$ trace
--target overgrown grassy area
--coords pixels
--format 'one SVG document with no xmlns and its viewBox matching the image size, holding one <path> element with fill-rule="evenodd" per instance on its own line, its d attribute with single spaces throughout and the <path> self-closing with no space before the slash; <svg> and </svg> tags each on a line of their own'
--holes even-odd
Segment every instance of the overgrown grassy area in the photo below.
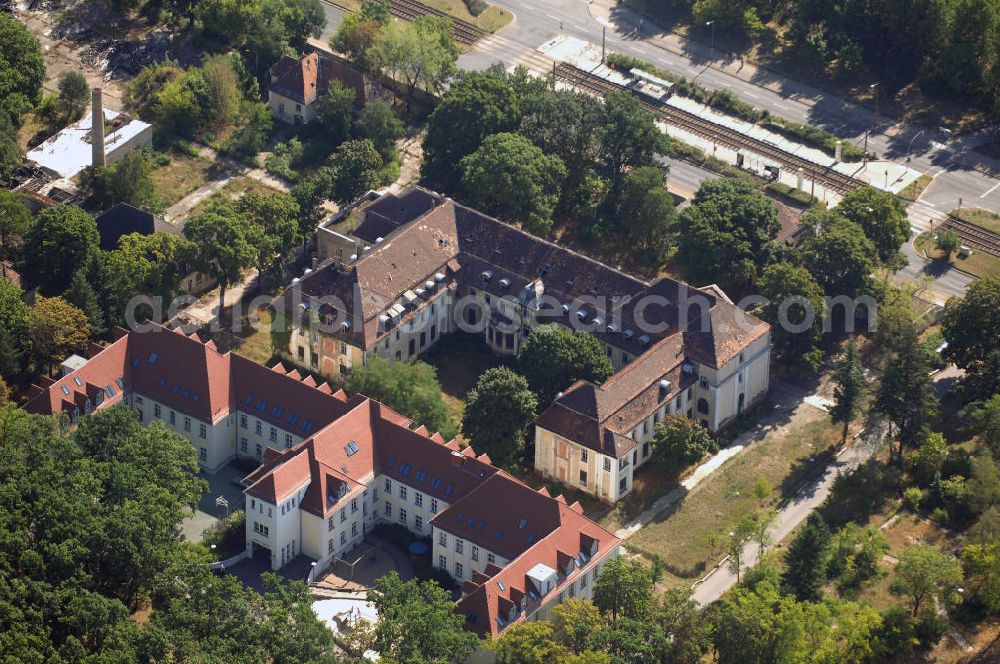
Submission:
<svg viewBox="0 0 1000 664">
<path fill-rule="evenodd" d="M 244 333 L 237 336 L 229 332 L 219 332 L 213 339 L 221 352 L 225 352 L 231 350 L 260 364 L 268 365 L 274 360 L 288 355 L 290 336 L 290 327 L 287 323 L 282 327 L 274 329 L 274 311 L 269 307 L 263 307 L 256 311 L 257 322 L 245 322 L 246 327 Z M 252 323 L 254 328 L 248 327 Z"/>
<path fill-rule="evenodd" d="M 691 581 L 701 575 L 722 554 L 727 534 L 742 517 L 760 507 L 777 505 L 830 460 L 833 448 L 839 441 L 839 428 L 830 423 L 825 413 L 809 406 L 801 407 L 812 410 L 802 412 L 791 422 L 727 462 L 718 470 L 695 487 L 689 495 L 643 528 L 628 540 L 628 547 L 650 557 L 655 554 L 662 556 L 672 574 Z M 755 486 L 761 477 L 775 489 L 769 497 L 762 499 L 755 496 Z"/>
<path fill-rule="evenodd" d="M 172 148 L 164 152 L 170 159 L 169 164 L 152 169 L 150 174 L 157 194 L 165 207 L 171 206 L 207 182 L 212 176 L 216 167 L 214 163 L 200 156 Z"/>
<path fill-rule="evenodd" d="M 433 346 L 420 358 L 435 368 L 449 412 L 456 423 L 460 424 L 464 413 L 467 394 L 475 385 L 480 375 L 489 368 L 511 363 L 491 353 L 482 339 L 477 336 L 456 333 L 450 337 L 443 339 Z"/>
<path fill-rule="evenodd" d="M 213 205 L 227 201 L 234 201 L 251 192 L 257 192 L 266 194 L 281 193 L 275 189 L 255 179 L 245 176 L 241 176 L 233 179 L 210 196 L 201 201 L 190 210 L 187 216 L 192 217 L 204 212 Z"/>
<path fill-rule="evenodd" d="M 490 5 L 476 17 L 472 14 L 464 0 L 418 0 L 423 3 L 457 18 L 470 22 L 491 33 L 510 23 L 513 18 L 512 12 Z M 361 7 L 361 0 L 330 0 L 335 4 L 354 12 L 359 11 Z"/>
<path fill-rule="evenodd" d="M 1000 214 L 980 208 L 961 208 L 952 211 L 951 214 L 958 217 L 963 220 L 983 228 L 992 232 L 1000 234 Z"/>
<path fill-rule="evenodd" d="M 974 251 L 970 256 L 963 258 L 953 254 L 949 264 L 979 277 L 983 277 L 1000 274 L 1000 259 L 980 251 Z M 936 248 L 933 237 L 930 233 L 923 233 L 914 240 L 914 244 L 918 250 L 924 252 L 929 259 L 945 262 L 944 253 Z"/>
</svg>

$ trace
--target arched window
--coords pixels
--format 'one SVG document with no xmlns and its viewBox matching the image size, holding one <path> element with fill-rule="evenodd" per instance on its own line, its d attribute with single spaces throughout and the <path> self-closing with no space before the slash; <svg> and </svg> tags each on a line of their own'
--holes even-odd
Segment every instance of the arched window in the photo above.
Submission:
<svg viewBox="0 0 1000 664">
<path fill-rule="evenodd" d="M 709 414 L 709 404 L 705 398 L 699 398 L 697 406 L 698 412 L 704 414 Z"/>
</svg>

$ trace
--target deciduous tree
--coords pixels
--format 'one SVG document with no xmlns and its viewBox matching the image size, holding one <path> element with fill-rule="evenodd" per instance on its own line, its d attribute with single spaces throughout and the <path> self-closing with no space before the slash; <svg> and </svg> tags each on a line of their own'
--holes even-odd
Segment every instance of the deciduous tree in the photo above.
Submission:
<svg viewBox="0 0 1000 664">
<path fill-rule="evenodd" d="M 331 80 L 326 92 L 318 99 L 316 120 L 322 128 L 321 136 L 326 143 L 335 146 L 343 142 L 347 137 L 352 123 L 355 99 L 356 95 L 353 89 L 348 89 L 336 80 Z"/>
<path fill-rule="evenodd" d="M 918 616 L 921 608 L 935 597 L 944 602 L 952 602 L 961 601 L 954 589 L 963 581 L 963 572 L 960 562 L 952 555 L 930 545 L 918 544 L 907 548 L 901 553 L 895 571 L 896 580 L 900 589 L 910 597 L 913 616 Z"/>
<path fill-rule="evenodd" d="M 404 125 L 390 105 L 380 98 L 367 101 L 356 124 L 363 136 L 372 142 L 385 163 L 393 161 L 396 157 L 395 143 L 405 135 Z"/>
<path fill-rule="evenodd" d="M 663 169 L 655 166 L 640 166 L 630 171 L 626 176 L 617 217 L 618 223 L 625 231 L 632 242 L 639 248 L 647 263 L 651 265 L 658 265 L 662 263 L 670 247 L 669 233 L 676 219 L 676 211 L 672 195 L 666 190 L 666 177 Z"/>
<path fill-rule="evenodd" d="M 346 205 L 370 190 L 378 187 L 381 170 L 384 164 L 378 152 L 372 142 L 366 139 L 348 141 L 340 145 L 330 159 L 329 184 L 329 198 L 341 205 Z"/>
<path fill-rule="evenodd" d="M 36 104 L 40 101 L 45 74 L 45 66 L 39 41 L 22 23 L 9 14 L 3 13 L 0 17 L 0 41 L 4 46 L 3 55 L 0 59 L 0 109 L 5 110 L 16 124 L 20 124 L 20 118 Z"/>
<path fill-rule="evenodd" d="M 876 412 L 886 416 L 898 429 L 898 461 L 902 465 L 905 447 L 917 445 L 925 434 L 927 425 L 937 406 L 936 394 L 929 375 L 930 367 L 927 355 L 917 341 L 915 331 L 906 332 L 898 352 L 886 361 L 873 405 Z"/>
<path fill-rule="evenodd" d="M 60 76 L 58 83 L 59 102 L 69 122 L 73 122 L 81 117 L 89 102 L 90 90 L 86 78 L 77 70 L 68 70 Z"/>
<path fill-rule="evenodd" d="M 677 472 L 704 458 L 705 456 L 718 450 L 718 443 L 712 437 L 706 428 L 694 420 L 675 414 L 667 414 L 661 423 L 656 425 L 652 444 L 652 458 L 661 467 L 671 472 Z"/>
<path fill-rule="evenodd" d="M 525 443 L 524 431 L 536 416 L 537 400 L 524 377 L 505 367 L 490 368 L 480 376 L 475 386 L 468 394 L 462 422 L 462 431 L 471 442 L 477 453 L 487 453 L 494 464 L 510 468 L 519 461 L 523 453 Z"/>
<path fill-rule="evenodd" d="M 635 620 L 646 620 L 650 615 L 653 607 L 652 588 L 648 570 L 639 560 L 622 557 L 615 557 L 606 562 L 600 575 L 594 584 L 593 600 L 596 607 L 616 623 L 621 617 Z"/>
<path fill-rule="evenodd" d="M 551 215 L 558 201 L 562 181 L 567 173 L 558 157 L 547 155 L 527 138 L 517 134 L 499 133 L 487 137 L 476 151 L 461 160 L 462 182 L 466 198 L 472 206 L 507 221 L 523 223 L 526 229 L 535 234 L 545 236 L 551 230 Z"/>
<path fill-rule="evenodd" d="M 877 189 L 870 185 L 858 188 L 844 196 L 835 209 L 838 214 L 860 226 L 868 238 L 876 248 L 879 259 L 884 263 L 890 265 L 898 262 L 899 250 L 910 234 L 910 225 L 903 201 L 893 193 Z"/>
<path fill-rule="evenodd" d="M 946 261 L 950 261 L 952 256 L 960 247 L 961 243 L 957 235 L 948 228 L 938 233 L 935 241 L 935 245 L 938 250 L 944 252 Z"/>
<path fill-rule="evenodd" d="M 538 399 L 540 409 L 550 403 L 559 391 L 564 390 L 577 380 L 585 380 L 598 384 L 604 382 L 613 372 L 613 368 L 597 339 L 591 335 L 581 332 L 571 332 L 561 326 L 545 325 L 533 330 L 518 354 L 518 370 L 525 377 Z"/>
<path fill-rule="evenodd" d="M 375 650 L 379 652 L 381 660 L 391 664 L 435 664 L 439 662 L 459 662 L 471 655 L 478 641 L 476 635 L 464 629 L 465 617 L 458 613 L 449 593 L 432 581 L 421 582 L 417 580 L 401 581 L 397 573 L 393 571 L 377 580 L 371 601 L 379 615 L 379 620 L 375 628 Z"/>
<path fill-rule="evenodd" d="M 762 311 L 762 316 L 771 326 L 771 335 L 774 348 L 787 360 L 794 362 L 802 361 L 816 372 L 821 366 L 823 354 L 819 345 L 822 335 L 822 327 L 826 308 L 822 289 L 806 269 L 788 263 L 780 262 L 768 266 L 761 275 L 759 286 L 760 294 L 767 299 Z"/>
<path fill-rule="evenodd" d="M 870 278 L 877 256 L 876 248 L 867 237 L 860 226 L 838 216 L 830 214 L 819 223 L 819 233 L 808 238 L 803 244 L 803 263 L 828 296 L 858 297 L 870 289 Z"/>
<path fill-rule="evenodd" d="M 76 269 L 96 253 L 99 242 L 99 235 L 95 219 L 78 207 L 66 205 L 58 205 L 46 209 L 39 214 L 25 239 L 25 263 L 28 274 L 36 281 L 43 295 L 57 295 L 66 290 Z"/>
<path fill-rule="evenodd" d="M 425 158 L 420 171 L 425 179 L 448 190 L 454 190 L 461 180 L 460 163 L 463 157 L 474 152 L 486 137 L 496 133 L 513 131 L 517 128 L 521 115 L 518 96 L 513 87 L 507 80 L 487 73 L 473 72 L 461 74 L 444 95 L 428 119 L 427 133 L 423 145 Z"/>
<path fill-rule="evenodd" d="M 259 272 L 258 288 L 260 287 L 265 273 L 279 275 L 284 262 L 290 258 L 290 252 L 299 242 L 299 218 L 300 211 L 298 203 L 291 195 L 282 193 L 264 194 L 256 192 L 248 192 L 236 204 L 236 211 L 247 219 L 250 224 L 255 227 L 254 242 L 256 253 L 256 266 Z"/>
<path fill-rule="evenodd" d="M 689 207 L 680 214 L 678 225 L 678 257 L 689 275 L 696 279 L 720 282 L 727 285 L 741 285 L 756 281 L 768 255 L 769 246 L 781 227 L 775 205 L 750 183 L 739 178 L 722 178 L 703 182 Z"/>
<path fill-rule="evenodd" d="M 455 73 L 459 51 L 453 40 L 451 22 L 445 18 L 427 15 L 418 17 L 410 23 L 392 22 L 384 26 L 367 52 L 369 59 L 376 68 L 403 82 L 406 86 L 405 101 L 409 112 L 416 90 L 420 87 L 433 94 L 439 92 L 445 81 Z"/>
<path fill-rule="evenodd" d="M 220 290 L 219 316 L 222 317 L 225 306 L 224 300 L 226 288 L 238 282 L 244 271 L 252 266 L 257 256 L 255 245 L 256 232 L 247 220 L 230 206 L 220 206 L 211 211 L 200 214 L 187 222 L 184 229 L 184 237 L 194 244 L 193 262 L 196 269 L 217 280 Z"/>
<path fill-rule="evenodd" d="M 51 373 L 53 365 L 62 361 L 72 354 L 84 354 L 87 350 L 89 323 L 86 314 L 60 297 L 40 298 L 32 308 L 27 319 L 26 332 L 30 352 L 39 367 L 44 366 L 47 374 Z"/>
<path fill-rule="evenodd" d="M 1000 391 L 1000 315 L 1000 276 L 993 275 L 979 280 L 971 284 L 964 298 L 952 298 L 946 305 L 942 320 L 942 332 L 949 345 L 943 352 L 944 357 L 962 368 L 976 379 L 979 398 L 988 398 Z"/>
<path fill-rule="evenodd" d="M 425 426 L 431 431 L 441 432 L 446 439 L 450 439 L 456 432 L 456 428 L 450 417 L 433 367 L 422 361 L 409 363 L 388 361 L 374 356 L 362 367 L 356 367 L 350 374 L 346 388 L 352 394 L 359 393 L 381 401 L 402 414 Z"/>
<path fill-rule="evenodd" d="M 21 255 L 21 249 L 24 239 L 32 224 L 32 215 L 18 194 L 4 190 L 0 190 L 0 258 L 8 260 L 17 260 Z"/>
</svg>

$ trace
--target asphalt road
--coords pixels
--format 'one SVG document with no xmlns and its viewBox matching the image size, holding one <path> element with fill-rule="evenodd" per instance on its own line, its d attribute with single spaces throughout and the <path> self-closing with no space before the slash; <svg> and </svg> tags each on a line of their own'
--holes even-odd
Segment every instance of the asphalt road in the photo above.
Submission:
<svg viewBox="0 0 1000 664">
<path fill-rule="evenodd" d="M 729 88 L 747 102 L 788 119 L 820 126 L 859 145 L 863 143 L 865 130 L 875 124 L 875 109 L 860 106 L 796 81 L 780 78 L 766 70 L 759 70 L 748 81 L 737 63 L 722 67 L 721 57 L 726 45 L 720 36 L 714 50 L 701 42 L 687 41 L 680 53 L 662 47 L 664 34 L 654 32 L 646 21 L 640 34 L 637 30 L 637 16 L 629 10 L 612 10 L 607 36 L 608 49 L 643 58 L 666 70 L 691 78 L 710 88 Z M 960 197 L 965 204 L 1000 211 L 1000 181 L 977 171 L 974 165 L 989 161 L 970 150 L 974 145 L 997 139 L 997 135 L 979 134 L 945 144 L 946 137 L 934 128 L 895 123 L 882 115 L 869 143 L 878 153 L 898 162 L 911 158 L 910 167 L 935 175 L 936 181 L 924 194 L 922 201 L 943 211 L 957 207 Z M 592 16 L 587 3 L 580 0 L 494 0 L 494 4 L 514 12 L 515 20 L 499 32 L 505 38 L 530 50 L 554 37 L 563 34 L 600 44 L 603 26 Z M 471 69 L 483 68 L 498 60 L 511 61 L 511 46 L 488 43 L 483 49 L 464 54 L 459 62 L 460 66 Z"/>
</svg>

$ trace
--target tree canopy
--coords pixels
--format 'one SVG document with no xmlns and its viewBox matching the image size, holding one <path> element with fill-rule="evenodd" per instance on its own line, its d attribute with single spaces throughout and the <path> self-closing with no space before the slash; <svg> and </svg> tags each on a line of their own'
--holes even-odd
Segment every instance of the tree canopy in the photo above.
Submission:
<svg viewBox="0 0 1000 664">
<path fill-rule="evenodd" d="M 833 213 L 829 213 L 818 221 L 819 233 L 809 237 L 802 244 L 802 254 L 804 265 L 823 289 L 824 293 L 832 297 L 843 295 L 850 297 L 857 297 L 869 291 L 871 283 L 870 275 L 875 265 L 877 254 L 874 244 L 869 240 L 860 226 Z"/>
<path fill-rule="evenodd" d="M 467 396 L 461 429 L 477 453 L 487 453 L 494 464 L 510 468 L 520 460 L 525 445 L 524 432 L 536 416 L 537 400 L 524 377 L 505 367 L 490 368 L 480 375 L 475 386 Z"/>
<path fill-rule="evenodd" d="M 1000 391 L 1000 375 L 996 370 L 1000 365 L 1000 276 L 989 276 L 971 284 L 964 298 L 954 298 L 947 302 L 942 319 L 942 333 L 949 344 L 942 354 L 978 380 L 978 394 L 984 398 Z"/>
<path fill-rule="evenodd" d="M 256 229 L 230 205 L 222 205 L 189 220 L 184 227 L 184 235 L 193 245 L 193 262 L 196 269 L 217 280 L 220 288 L 219 316 L 223 313 L 225 302 L 224 298 L 226 289 L 240 279 L 243 271 L 252 266 L 257 258 L 255 243 L 257 239 Z"/>
<path fill-rule="evenodd" d="M 652 444 L 653 460 L 666 470 L 675 472 L 682 470 L 704 458 L 706 454 L 717 451 L 718 445 L 706 428 L 694 420 L 675 414 L 667 414 L 661 423 L 656 425 Z"/>
<path fill-rule="evenodd" d="M 57 295 L 66 290 L 76 269 L 97 252 L 99 243 L 99 235 L 95 219 L 79 207 L 67 205 L 56 205 L 43 210 L 38 216 L 26 236 L 24 249 L 27 272 L 35 281 L 44 295 Z"/>
<path fill-rule="evenodd" d="M 32 217 L 31 213 L 18 194 L 5 190 L 0 190 L 0 259 L 15 260 L 21 256 L 21 248 L 25 237 L 32 224 Z"/>
<path fill-rule="evenodd" d="M 439 432 L 448 440 L 456 434 L 456 425 L 452 422 L 437 379 L 435 368 L 420 360 L 408 363 L 389 361 L 379 357 L 373 357 L 362 367 L 355 367 L 349 376 L 346 388 L 351 394 L 360 393 L 382 402 L 418 423 L 424 425 L 432 432 Z"/>
<path fill-rule="evenodd" d="M 379 616 L 374 635 L 374 649 L 380 654 L 380 660 L 392 664 L 437 664 L 443 662 L 459 662 L 471 655 L 478 641 L 476 635 L 465 629 L 465 617 L 457 612 L 450 594 L 433 581 L 419 581 L 415 579 L 403 582 L 393 570 L 377 580 L 371 600 Z"/>
<path fill-rule="evenodd" d="M 525 377 L 537 397 L 540 409 L 551 402 L 559 391 L 564 390 L 577 380 L 585 380 L 600 384 L 612 375 L 613 369 L 598 340 L 590 334 L 570 331 L 558 325 L 544 325 L 533 330 L 527 340 L 521 347 L 518 354 L 518 369 Z"/>
<path fill-rule="evenodd" d="M 551 215 L 558 201 L 562 182 L 567 172 L 558 157 L 546 154 L 528 139 L 518 134 L 498 133 L 487 137 L 476 151 L 461 160 L 462 182 L 466 198 L 472 206 L 506 221 L 523 223 L 527 230 L 541 236 L 547 235 L 552 225 Z"/>
<path fill-rule="evenodd" d="M 445 81 L 455 73 L 459 51 L 453 39 L 451 23 L 447 18 L 425 15 L 408 22 L 390 22 L 382 27 L 366 55 L 374 67 L 403 82 L 407 88 L 405 96 L 407 109 L 411 106 L 415 92 L 420 87 L 433 94 L 439 92 Z"/>
<path fill-rule="evenodd" d="M 880 261 L 890 265 L 896 262 L 902 245 L 910 235 L 910 224 L 903 201 L 893 193 L 880 190 L 870 186 L 864 186 L 856 189 L 845 195 L 835 209 L 838 214 L 860 226 L 865 234 L 875 247 Z"/>
<path fill-rule="evenodd" d="M 690 278 L 732 285 L 740 285 L 756 281 L 766 260 L 770 243 L 781 229 L 775 205 L 752 184 L 740 178 L 723 178 L 703 181 L 689 207 L 682 212 L 678 221 L 678 257 Z"/>
<path fill-rule="evenodd" d="M 39 299 L 31 309 L 27 319 L 26 332 L 29 349 L 38 366 L 44 365 L 50 373 L 53 365 L 64 360 L 72 354 L 85 355 L 89 339 L 89 323 L 86 314 L 60 297 Z"/>
<path fill-rule="evenodd" d="M 825 302 L 821 287 L 805 268 L 782 262 L 770 265 L 762 273 L 759 284 L 760 294 L 768 300 L 762 311 L 762 318 L 771 325 L 771 334 L 774 348 L 784 359 L 794 362 L 803 361 L 814 370 L 818 370 L 824 356 L 819 346 L 825 314 Z"/>
<path fill-rule="evenodd" d="M 40 101 L 45 74 L 45 66 L 39 41 L 24 25 L 10 14 L 2 13 L 0 17 L 0 42 L 5 46 L 0 57 L 0 108 L 7 113 L 15 124 L 19 124 L 21 116 Z"/>
<path fill-rule="evenodd" d="M 615 557 L 606 562 L 602 571 L 594 584 L 593 599 L 595 606 L 613 621 L 623 618 L 641 620 L 648 618 L 653 606 L 652 583 L 648 570 L 640 561 L 623 557 Z"/>
</svg>

